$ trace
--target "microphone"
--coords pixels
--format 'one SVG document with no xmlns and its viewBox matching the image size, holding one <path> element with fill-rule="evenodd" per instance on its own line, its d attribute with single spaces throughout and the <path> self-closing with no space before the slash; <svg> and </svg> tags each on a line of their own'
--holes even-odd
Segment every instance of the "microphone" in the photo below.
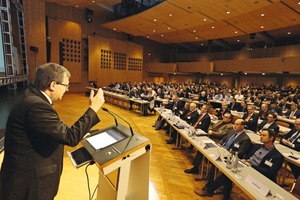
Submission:
<svg viewBox="0 0 300 200">
<path fill-rule="evenodd" d="M 129 125 L 130 130 L 132 137 L 134 135 L 131 125 L 128 123 L 130 122 L 128 122 L 123 118 L 121 117 L 117 114 L 111 111 L 110 111 L 106 108 L 102 107 L 102 110 L 109 113 L 109 114 L 113 116 L 115 120 L 116 126 L 118 126 L 117 120 L 115 116 L 113 115 L 115 115 L 121 119 Z"/>
</svg>

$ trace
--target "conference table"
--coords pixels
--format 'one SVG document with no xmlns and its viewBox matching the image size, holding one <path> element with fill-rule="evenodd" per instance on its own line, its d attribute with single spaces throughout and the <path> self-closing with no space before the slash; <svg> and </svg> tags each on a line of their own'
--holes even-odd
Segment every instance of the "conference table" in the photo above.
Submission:
<svg viewBox="0 0 300 200">
<path fill-rule="evenodd" d="M 115 104 L 113 105 L 118 105 L 125 108 L 125 109 L 129 109 L 129 102 L 131 101 L 135 103 L 136 104 L 138 104 L 140 109 L 139 110 L 141 115 L 145 115 L 144 111 L 146 106 L 147 106 L 150 104 L 149 101 L 144 100 L 137 98 L 130 98 L 126 95 L 118 93 L 107 91 L 103 91 L 105 97 L 105 101 L 108 103 Z"/>
<path fill-rule="evenodd" d="M 181 142 L 182 138 L 186 139 L 190 143 L 207 159 L 219 170 L 224 174 L 237 186 L 243 191 L 252 199 L 297 199 L 297 198 L 263 175 L 251 167 L 244 165 L 240 174 L 241 178 L 237 178 L 235 173 L 233 173 L 230 169 L 226 168 L 226 164 L 222 158 L 228 154 L 227 150 L 219 146 L 212 140 L 207 136 L 205 136 L 205 132 L 201 131 L 199 137 L 194 134 L 191 134 L 192 129 L 190 127 L 186 122 L 173 115 L 170 110 L 164 109 L 156 109 L 156 110 L 166 122 L 170 125 L 170 129 L 176 130 L 181 139 L 177 138 L 176 145 L 177 149 L 181 147 Z M 253 137 L 250 137 L 257 142 L 259 136 L 253 133 Z M 215 147 L 210 147 L 206 144 L 213 144 Z M 240 165 L 243 165 L 241 162 Z"/>
</svg>

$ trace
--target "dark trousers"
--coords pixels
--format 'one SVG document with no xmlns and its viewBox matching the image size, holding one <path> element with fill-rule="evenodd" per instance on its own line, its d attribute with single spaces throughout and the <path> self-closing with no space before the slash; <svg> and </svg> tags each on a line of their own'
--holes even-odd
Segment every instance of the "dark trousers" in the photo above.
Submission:
<svg viewBox="0 0 300 200">
<path fill-rule="evenodd" d="M 289 163 L 289 165 L 293 174 L 295 179 L 297 179 L 300 174 L 300 167 L 296 166 L 295 164 Z"/>
<path fill-rule="evenodd" d="M 232 181 L 226 176 L 223 174 L 221 174 L 218 178 L 213 181 L 210 181 L 205 185 L 203 189 L 210 193 L 212 193 L 217 189 L 223 185 L 224 186 L 223 195 L 224 195 L 223 199 L 225 200 L 229 200 L 230 198 L 230 196 L 233 185 Z"/>
</svg>

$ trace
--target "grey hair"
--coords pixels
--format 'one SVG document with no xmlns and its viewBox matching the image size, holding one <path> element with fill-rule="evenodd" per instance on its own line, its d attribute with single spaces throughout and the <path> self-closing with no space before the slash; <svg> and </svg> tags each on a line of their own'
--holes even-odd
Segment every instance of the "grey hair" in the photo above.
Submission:
<svg viewBox="0 0 300 200">
<path fill-rule="evenodd" d="M 48 88 L 49 88 L 52 81 L 54 81 L 58 83 L 61 83 L 62 82 L 65 75 L 69 78 L 71 77 L 71 75 L 69 71 L 64 67 L 63 66 L 56 63 L 47 63 L 42 65 L 37 69 L 36 74 L 36 76 L 34 82 L 34 86 L 38 89 L 42 90 L 43 91 Z"/>
</svg>

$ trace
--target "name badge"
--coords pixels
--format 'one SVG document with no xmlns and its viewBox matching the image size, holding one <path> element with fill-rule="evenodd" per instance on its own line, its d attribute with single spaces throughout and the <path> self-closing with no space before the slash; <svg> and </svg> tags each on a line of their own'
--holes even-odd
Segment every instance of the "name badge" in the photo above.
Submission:
<svg viewBox="0 0 300 200">
<path fill-rule="evenodd" d="M 199 124 L 201 125 L 202 123 L 200 120 Z"/>
<path fill-rule="evenodd" d="M 273 163 L 271 161 L 267 160 L 263 163 L 266 165 L 270 167 L 272 167 Z"/>
<path fill-rule="evenodd" d="M 234 147 L 237 148 L 241 147 L 240 146 L 238 143 L 234 143 Z"/>
<path fill-rule="evenodd" d="M 192 117 L 188 116 L 187 119 L 190 119 Z"/>
<path fill-rule="evenodd" d="M 296 140 L 298 141 L 296 142 L 300 142 L 300 138 Z"/>
<path fill-rule="evenodd" d="M 176 110 L 177 108 L 178 107 L 173 108 Z"/>
</svg>

